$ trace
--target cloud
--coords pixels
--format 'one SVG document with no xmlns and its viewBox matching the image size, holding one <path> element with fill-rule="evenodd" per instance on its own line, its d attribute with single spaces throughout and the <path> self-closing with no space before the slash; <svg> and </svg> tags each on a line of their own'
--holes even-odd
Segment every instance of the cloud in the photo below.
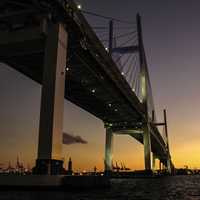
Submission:
<svg viewBox="0 0 200 200">
<path fill-rule="evenodd" d="M 81 136 L 75 136 L 67 133 L 63 133 L 63 144 L 69 145 L 74 144 L 79 144 L 77 143 L 82 144 L 87 144 L 88 142 L 80 137 Z"/>
</svg>

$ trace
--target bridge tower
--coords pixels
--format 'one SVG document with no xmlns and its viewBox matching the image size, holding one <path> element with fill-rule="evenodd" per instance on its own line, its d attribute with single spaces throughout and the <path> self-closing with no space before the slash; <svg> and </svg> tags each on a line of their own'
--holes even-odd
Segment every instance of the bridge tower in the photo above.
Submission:
<svg viewBox="0 0 200 200">
<path fill-rule="evenodd" d="M 105 174 L 108 175 L 112 172 L 113 168 L 113 141 L 113 136 L 114 136 L 112 128 L 109 124 L 107 125 L 105 125 L 106 130 L 106 134 L 105 151 L 105 157 L 104 164 L 105 166 L 104 165 Z"/>
<path fill-rule="evenodd" d="M 63 162 L 61 157 L 62 149 L 63 118 L 64 101 L 65 79 L 66 58 L 67 54 L 67 33 L 64 27 L 61 23 L 57 23 L 47 22 L 47 34 L 44 63 L 43 80 L 41 103 L 40 118 L 39 132 L 38 155 L 35 169 L 35 173 L 40 174 L 61 174 L 63 167 Z"/>
<path fill-rule="evenodd" d="M 137 25 L 137 37 L 138 44 L 131 46 L 117 46 L 115 40 L 113 43 L 114 35 L 113 20 L 110 20 L 109 25 L 109 36 L 108 40 L 109 42 L 108 47 L 110 57 L 111 57 L 115 60 L 114 55 L 131 53 L 136 54 L 139 58 L 139 76 L 138 74 L 139 82 L 139 89 L 140 93 L 138 97 L 141 103 L 143 118 L 140 122 L 139 128 L 135 121 L 133 125 L 130 121 L 128 122 L 125 121 L 117 122 L 111 125 L 107 121 L 105 124 L 106 131 L 105 148 L 105 173 L 108 174 L 112 171 L 112 163 L 113 151 L 112 153 L 113 145 L 113 138 L 114 134 L 128 134 L 132 136 L 136 133 L 138 128 L 141 135 L 142 132 L 142 138 L 140 138 L 140 142 L 142 142 L 144 146 L 144 158 L 145 170 L 148 174 L 155 170 L 156 159 L 159 159 L 163 165 L 165 165 L 171 174 L 171 166 L 172 164 L 169 151 L 168 139 L 167 126 L 166 111 L 164 111 L 164 123 L 157 123 L 155 117 L 155 110 L 154 106 L 151 86 L 148 69 L 144 46 L 143 41 L 141 18 L 138 13 L 136 17 Z M 155 153 L 156 151 L 154 146 L 151 146 L 155 139 L 152 135 L 157 128 L 156 125 L 162 125 L 165 129 L 167 141 L 165 145 L 164 141 L 161 145 L 167 155 L 160 155 L 158 151 L 156 155 Z M 120 74 L 124 75 L 123 70 Z M 160 135 L 155 137 L 157 137 L 161 139 Z"/>
<path fill-rule="evenodd" d="M 111 128 L 110 124 L 105 124 L 106 133 L 105 146 L 105 151 L 104 166 L 104 170 L 106 175 L 109 175 L 112 171 L 113 170 L 112 167 L 113 159 L 112 161 L 113 155 L 113 135 L 112 126 Z M 113 22 L 111 19 L 109 22 L 109 54 L 112 58 L 113 44 Z"/>
<path fill-rule="evenodd" d="M 167 116 L 165 108 L 163 111 L 164 121 L 160 123 L 157 123 L 153 121 L 153 124 L 156 126 L 163 126 L 164 128 L 165 142 L 165 147 L 167 154 L 164 158 L 160 158 L 160 161 L 159 168 L 161 172 L 163 169 L 168 170 L 166 171 L 170 174 L 172 174 L 172 170 L 173 166 L 171 159 L 171 157 L 169 147 L 168 131 L 167 120 Z M 153 158 L 154 160 L 154 157 Z"/>
<path fill-rule="evenodd" d="M 139 58 L 140 66 L 140 77 L 141 97 L 141 101 L 143 105 L 145 112 L 145 118 L 148 119 L 144 122 L 143 123 L 143 134 L 144 154 L 145 171 L 150 171 L 152 170 L 151 157 L 151 148 L 150 125 L 150 121 L 148 113 L 149 113 L 148 102 L 149 95 L 148 90 L 148 78 L 149 80 L 148 73 L 146 59 L 145 53 L 144 51 L 143 38 L 142 33 L 141 18 L 139 14 L 137 14 L 137 21 L 138 41 Z"/>
<path fill-rule="evenodd" d="M 112 19 L 109 23 L 109 56 L 110 54 L 111 58 L 113 53 L 119 53 L 119 52 L 123 54 L 130 53 L 138 53 L 139 57 L 140 72 L 139 73 L 141 97 L 141 102 L 143 106 L 146 121 L 142 122 L 143 126 L 142 127 L 143 136 L 144 152 L 144 158 L 145 168 L 146 172 L 151 172 L 152 168 L 152 164 L 154 169 L 155 167 L 155 161 L 156 155 L 153 155 L 153 160 L 152 162 L 151 155 L 151 141 L 150 124 L 153 120 L 154 122 L 153 115 L 151 120 L 149 117 L 149 113 L 150 111 L 148 103 L 150 94 L 149 93 L 149 86 L 150 82 L 148 73 L 146 57 L 144 49 L 142 33 L 141 18 L 139 14 L 138 13 L 136 19 L 137 21 L 137 28 L 138 44 L 136 48 L 136 46 L 124 47 L 119 47 L 113 46 L 113 23 Z M 116 133 L 112 131 L 112 127 L 108 127 L 106 124 L 106 135 L 105 156 L 105 171 L 112 171 L 112 156 L 113 134 Z M 130 132 L 132 131 L 128 130 L 126 131 Z M 129 127 L 126 128 L 129 129 Z"/>
</svg>

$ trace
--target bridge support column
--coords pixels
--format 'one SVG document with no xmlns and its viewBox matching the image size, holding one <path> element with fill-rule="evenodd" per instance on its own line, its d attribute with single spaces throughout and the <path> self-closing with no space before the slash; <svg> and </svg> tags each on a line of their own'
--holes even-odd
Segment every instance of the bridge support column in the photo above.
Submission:
<svg viewBox="0 0 200 200">
<path fill-rule="evenodd" d="M 167 163 L 167 169 L 169 174 L 173 173 L 172 172 L 171 166 L 171 162 L 170 158 L 168 158 Z"/>
<path fill-rule="evenodd" d="M 105 174 L 108 175 L 112 172 L 112 166 L 113 150 L 113 133 L 111 128 L 110 127 L 106 127 L 106 135 L 105 150 L 105 162 L 104 160 L 105 164 L 104 162 L 105 166 Z"/>
<path fill-rule="evenodd" d="M 162 163 L 159 159 L 159 171 L 162 171 Z"/>
<path fill-rule="evenodd" d="M 144 126 L 143 131 L 143 136 L 144 152 L 144 157 L 145 165 L 145 169 L 148 173 L 148 170 L 150 173 L 151 169 L 151 142 L 150 133 L 150 129 L 148 125 L 148 124 Z"/>
<path fill-rule="evenodd" d="M 64 28 L 62 24 L 50 24 L 48 28 L 45 53 L 44 63 L 43 80 L 42 95 L 41 100 L 40 121 L 39 132 L 38 157 L 36 162 L 35 173 L 38 174 L 61 174 L 63 169 L 63 162 L 61 157 L 62 151 L 63 124 L 64 95 L 65 85 L 65 70 L 66 66 L 67 46 L 67 33 Z"/>
<path fill-rule="evenodd" d="M 153 152 L 152 165 L 152 170 L 155 171 L 156 171 L 156 157 L 154 153 Z"/>
</svg>

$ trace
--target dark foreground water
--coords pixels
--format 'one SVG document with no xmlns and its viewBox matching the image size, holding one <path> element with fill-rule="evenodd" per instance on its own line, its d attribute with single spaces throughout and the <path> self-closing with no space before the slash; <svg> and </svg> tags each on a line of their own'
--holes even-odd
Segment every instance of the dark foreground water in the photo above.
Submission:
<svg viewBox="0 0 200 200">
<path fill-rule="evenodd" d="M 145 179 L 113 179 L 111 188 L 108 189 L 80 191 L 67 192 L 61 191 L 4 191 L 0 191 L 0 199 L 7 200 L 62 200 L 200 200 L 200 176 L 176 176 L 172 177 L 168 177 Z"/>
</svg>

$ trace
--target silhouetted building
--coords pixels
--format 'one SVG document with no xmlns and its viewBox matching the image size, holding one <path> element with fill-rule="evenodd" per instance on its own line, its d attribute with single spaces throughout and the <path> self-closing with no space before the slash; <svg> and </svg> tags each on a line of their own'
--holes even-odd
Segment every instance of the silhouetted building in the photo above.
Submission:
<svg viewBox="0 0 200 200">
<path fill-rule="evenodd" d="M 68 163 L 68 168 L 67 173 L 68 175 L 72 175 L 73 174 L 72 163 L 71 157 L 70 156 Z"/>
</svg>

